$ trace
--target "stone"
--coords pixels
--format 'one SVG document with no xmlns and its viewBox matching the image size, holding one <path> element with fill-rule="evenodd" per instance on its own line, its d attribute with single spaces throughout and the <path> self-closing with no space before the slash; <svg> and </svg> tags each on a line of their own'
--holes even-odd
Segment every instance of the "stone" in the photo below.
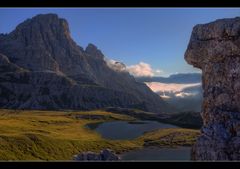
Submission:
<svg viewBox="0 0 240 169">
<path fill-rule="evenodd" d="M 200 136 L 197 141 L 192 150 L 192 159 L 197 160 L 240 160 L 239 150 L 240 151 L 239 141 L 240 139 L 240 126 L 239 128 L 240 120 L 239 118 L 240 114 L 240 89 L 240 28 L 240 17 L 228 19 L 220 19 L 210 23 L 196 25 L 193 29 L 189 44 L 185 54 L 185 60 L 193 66 L 202 70 L 202 79 L 204 96 L 202 110 L 203 125 Z"/>
<path fill-rule="evenodd" d="M 95 45 L 90 43 L 90 45 L 89 43 L 85 50 L 86 53 L 92 56 L 96 56 L 95 57 L 100 59 L 104 59 L 104 55 L 103 54 Z"/>
<path fill-rule="evenodd" d="M 95 153 L 90 151 L 81 153 L 82 154 L 74 155 L 73 160 L 80 161 L 116 161 L 120 160 L 120 157 L 115 154 L 114 151 L 113 151 L 109 149 L 105 149 L 101 151 L 99 152 L 101 153 Z"/>
</svg>

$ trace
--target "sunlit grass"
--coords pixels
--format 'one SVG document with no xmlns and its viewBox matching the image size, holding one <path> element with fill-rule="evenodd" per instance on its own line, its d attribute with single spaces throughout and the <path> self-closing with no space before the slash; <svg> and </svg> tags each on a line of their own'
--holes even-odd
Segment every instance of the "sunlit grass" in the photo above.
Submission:
<svg viewBox="0 0 240 169">
<path fill-rule="evenodd" d="M 8 110 L 2 109 L 0 112 L 0 160 L 71 160 L 74 155 L 84 151 L 93 151 L 98 152 L 104 148 L 108 148 L 112 149 L 118 153 L 129 150 L 143 147 L 146 143 L 154 145 L 170 145 L 167 140 L 161 139 L 170 135 L 170 136 L 174 133 L 184 133 L 183 135 L 179 134 L 177 136 L 171 144 L 180 145 L 179 143 L 184 141 L 188 145 L 192 144 L 198 132 L 197 130 L 181 129 L 166 129 L 149 132 L 138 138 L 133 140 L 109 140 L 102 138 L 100 134 L 86 127 L 87 124 L 107 121 L 118 120 L 131 121 L 136 118 L 126 115 L 116 114 L 100 110 L 92 111 L 46 111 L 28 110 L 24 111 L 14 110 Z M 93 117 L 95 116 L 99 117 L 96 119 Z"/>
<path fill-rule="evenodd" d="M 196 142 L 196 138 L 199 136 L 200 132 L 201 131 L 193 129 L 173 128 L 170 128 L 166 129 L 160 129 L 145 133 L 145 134 L 137 139 L 140 143 L 141 142 L 146 146 L 170 147 L 183 146 L 191 146 Z"/>
<path fill-rule="evenodd" d="M 135 144 L 128 141 L 115 141 L 103 139 L 98 133 L 85 127 L 86 124 L 109 120 L 133 120 L 133 118 L 126 115 L 122 115 L 99 111 L 83 112 L 66 112 L 44 111 L 23 111 L 1 110 L 0 115 L 0 159 L 5 160 L 71 160 L 72 156 L 82 151 L 99 151 L 104 148 L 111 148 L 119 152 L 136 147 Z M 75 115 L 102 115 L 104 120 L 97 120 L 79 119 L 75 118 Z"/>
</svg>

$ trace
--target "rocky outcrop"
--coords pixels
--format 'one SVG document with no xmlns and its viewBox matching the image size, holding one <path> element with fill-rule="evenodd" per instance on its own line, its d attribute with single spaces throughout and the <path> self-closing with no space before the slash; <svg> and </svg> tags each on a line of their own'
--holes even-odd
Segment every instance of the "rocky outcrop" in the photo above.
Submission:
<svg viewBox="0 0 240 169">
<path fill-rule="evenodd" d="M 240 160 L 240 17 L 230 19 L 222 19 L 211 23 L 200 25 L 196 25 L 193 29 L 191 37 L 185 56 L 186 61 L 190 64 L 202 70 L 202 81 L 204 93 L 204 98 L 202 108 L 203 128 L 202 126 L 201 134 L 193 148 L 192 154 L 192 158 L 196 160 Z"/>
<path fill-rule="evenodd" d="M 90 151 L 81 153 L 82 154 L 75 155 L 73 158 L 73 160 L 80 161 L 116 161 L 120 160 L 120 157 L 115 154 L 112 150 L 108 149 L 105 149 L 103 150 L 99 153 L 95 153 Z"/>
<path fill-rule="evenodd" d="M 127 72 L 122 72 L 116 71 L 110 68 L 105 61 L 103 53 L 94 45 L 90 44 L 84 49 L 76 44 L 71 37 L 67 21 L 54 14 L 41 14 L 25 21 L 17 26 L 15 30 L 8 34 L 0 34 L 0 108 L 7 108 L 36 109 L 72 109 L 87 110 L 112 106 L 116 107 L 135 108 L 158 113 L 168 110 L 168 105 L 155 94 L 144 84 L 135 81 L 134 77 Z"/>
</svg>

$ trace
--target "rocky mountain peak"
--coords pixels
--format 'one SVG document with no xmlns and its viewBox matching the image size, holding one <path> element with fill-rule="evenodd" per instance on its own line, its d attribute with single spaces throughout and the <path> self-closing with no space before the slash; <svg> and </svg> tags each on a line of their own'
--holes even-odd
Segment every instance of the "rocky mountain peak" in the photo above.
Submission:
<svg viewBox="0 0 240 169">
<path fill-rule="evenodd" d="M 169 110 L 168 105 L 163 102 L 159 96 L 151 91 L 145 84 L 137 83 L 133 77 L 126 73 L 120 73 L 111 69 L 104 60 L 104 55 L 95 45 L 89 44 L 84 50 L 73 41 L 71 37 L 67 21 L 59 17 L 55 14 L 40 14 L 19 24 L 12 32 L 8 34 L 0 35 L 0 63 L 0 78 L 3 83 L 0 84 L 0 107 L 9 108 L 44 109 L 82 109 L 86 110 L 107 107 L 116 107 L 135 108 L 158 113 Z M 123 67 L 122 63 L 116 65 Z"/>
<path fill-rule="evenodd" d="M 103 53 L 100 51 L 102 50 L 100 50 L 93 44 L 89 43 L 85 50 L 86 53 L 90 55 L 95 56 L 97 58 L 103 59 L 104 57 Z"/>
<path fill-rule="evenodd" d="M 0 39 L 0 49 L 2 53 L 9 57 L 10 61 L 30 70 L 41 71 L 49 70 L 52 71 L 64 71 L 69 68 L 71 73 L 72 71 L 69 67 L 73 66 L 70 63 L 68 68 L 64 63 L 68 60 L 70 62 L 70 57 L 77 53 L 81 53 L 81 50 L 71 38 L 68 24 L 66 20 L 58 17 L 56 14 L 41 14 L 26 20 L 17 26 L 15 30 L 1 38 Z"/>
<path fill-rule="evenodd" d="M 68 38 L 70 37 L 70 33 L 68 24 L 66 20 L 58 17 L 58 15 L 54 14 L 40 14 L 38 15 L 33 17 L 33 18 L 25 20 L 23 23 L 19 24 L 16 28 L 11 34 L 14 38 L 20 38 L 27 35 L 26 34 L 26 33 L 33 34 L 40 34 L 38 33 L 44 34 L 47 36 L 55 37 L 56 39 L 66 37 L 64 38 Z"/>
</svg>

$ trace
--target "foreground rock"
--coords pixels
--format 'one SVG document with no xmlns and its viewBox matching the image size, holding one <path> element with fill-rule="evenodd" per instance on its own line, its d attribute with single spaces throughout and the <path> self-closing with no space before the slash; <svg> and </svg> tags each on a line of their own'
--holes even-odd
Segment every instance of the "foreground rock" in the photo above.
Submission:
<svg viewBox="0 0 240 169">
<path fill-rule="evenodd" d="M 82 153 L 78 155 L 75 155 L 73 159 L 73 160 L 80 161 L 116 161 L 121 159 L 111 150 L 109 149 L 105 149 L 103 150 L 98 154 L 99 153 L 90 152 L 92 151 Z"/>
<path fill-rule="evenodd" d="M 240 160 L 240 17 L 230 19 L 222 19 L 208 24 L 200 25 L 196 25 L 193 29 L 192 35 L 185 56 L 186 61 L 190 64 L 202 70 L 202 79 L 204 94 L 204 99 L 202 107 L 202 111 L 203 125 L 201 134 L 193 148 L 192 154 L 192 158 L 196 160 Z"/>
<path fill-rule="evenodd" d="M 71 37 L 67 21 L 54 14 L 43 14 L 34 17 L 25 21 L 17 26 L 15 30 L 8 34 L 0 34 L 0 108 L 31 109 L 79 109 L 83 110 L 96 109 L 111 106 L 115 107 L 136 108 L 157 113 L 167 111 L 168 107 L 163 100 L 149 89 L 146 85 L 135 81 L 134 77 L 127 72 L 109 67 L 102 52 L 94 45 L 90 44 L 84 49 L 76 44 Z"/>
</svg>

